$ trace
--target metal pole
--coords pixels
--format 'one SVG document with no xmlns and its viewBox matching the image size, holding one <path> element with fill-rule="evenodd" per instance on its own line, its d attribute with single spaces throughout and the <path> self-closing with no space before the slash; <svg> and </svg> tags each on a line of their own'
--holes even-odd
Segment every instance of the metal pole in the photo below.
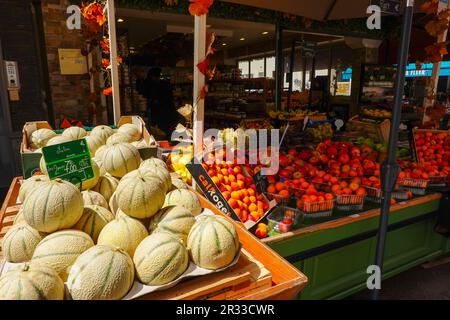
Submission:
<svg viewBox="0 0 450 320">
<path fill-rule="evenodd" d="M 391 195 L 395 185 L 400 169 L 396 159 L 396 151 L 398 139 L 398 129 L 401 119 L 401 106 L 404 90 L 405 76 L 409 50 L 414 4 L 414 0 L 407 0 L 404 14 L 401 39 L 398 60 L 398 67 L 395 88 L 395 98 L 390 130 L 387 160 L 382 165 L 381 179 L 384 196 L 382 203 L 376 252 L 376 258 L 375 263 L 380 269 L 380 276 L 382 273 L 386 238 L 387 234 Z M 374 289 L 372 292 L 372 299 L 375 300 L 379 299 L 380 289 Z"/>
<path fill-rule="evenodd" d="M 116 26 L 115 11 L 114 0 L 107 0 L 108 18 L 108 28 L 110 48 L 111 79 L 112 93 L 113 106 L 114 124 L 117 125 L 119 120 L 121 116 L 119 84 L 117 54 Z"/>
<path fill-rule="evenodd" d="M 291 98 L 293 87 L 293 76 L 295 60 L 295 50 L 296 40 L 293 40 L 291 50 L 290 60 L 289 73 L 289 87 L 287 105 L 287 109 L 289 112 L 291 103 Z"/>
<path fill-rule="evenodd" d="M 193 72 L 194 76 L 193 91 L 193 104 L 194 108 L 193 117 L 193 133 L 194 155 L 197 156 L 203 152 L 204 115 L 204 99 L 200 99 L 199 95 L 205 84 L 205 77 L 196 66 L 204 59 L 206 54 L 206 24 L 207 18 L 206 14 L 201 16 L 195 16 L 194 39 L 194 68 Z M 195 189 L 195 183 L 193 179 L 193 186 Z"/>
<path fill-rule="evenodd" d="M 275 82 L 276 83 L 275 90 L 275 109 L 280 111 L 281 107 L 283 84 L 283 47 L 282 38 L 283 32 L 281 22 L 277 20 L 276 27 L 276 58 L 275 71 L 276 75 Z"/>
<path fill-rule="evenodd" d="M 314 55 L 312 59 L 312 66 L 310 76 L 310 87 L 309 96 L 308 109 L 311 109 L 312 101 L 312 97 L 313 87 L 315 78 L 316 60 L 316 56 L 314 52 Z"/>
</svg>

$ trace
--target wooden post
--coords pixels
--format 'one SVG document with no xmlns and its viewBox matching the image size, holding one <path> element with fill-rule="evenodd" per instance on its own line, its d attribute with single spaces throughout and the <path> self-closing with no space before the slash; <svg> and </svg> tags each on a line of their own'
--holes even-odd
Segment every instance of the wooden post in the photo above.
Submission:
<svg viewBox="0 0 450 320">
<path fill-rule="evenodd" d="M 205 58 L 206 52 L 206 14 L 201 16 L 195 16 L 194 41 L 194 68 L 193 72 L 194 76 L 193 91 L 193 104 L 194 108 L 193 117 L 193 133 L 194 155 L 200 155 L 203 151 L 204 118 L 204 99 L 199 99 L 200 93 L 205 83 L 205 77 L 197 67 L 197 64 Z M 195 186 L 195 182 L 193 182 L 193 186 Z"/>
<path fill-rule="evenodd" d="M 423 123 L 427 122 L 430 119 L 426 115 L 427 109 L 433 106 L 435 102 L 434 97 L 430 99 L 428 98 L 429 94 L 434 96 L 437 92 L 439 77 L 441 66 L 441 62 L 437 62 L 439 63 L 434 63 L 431 77 L 426 90 L 427 95 L 424 100 L 424 110 Z M 442 0 L 439 2 L 438 13 L 446 9 L 450 9 L 450 1 L 446 0 L 444 1 Z M 447 40 L 448 28 L 442 34 L 437 37 L 437 43 L 443 42 Z"/>
<path fill-rule="evenodd" d="M 121 116 L 120 99 L 120 93 L 118 73 L 117 52 L 116 26 L 116 24 L 114 0 L 107 0 L 108 24 L 109 39 L 110 49 L 110 54 L 111 76 L 112 96 L 113 104 L 113 108 L 114 124 L 117 125 L 119 120 Z"/>
</svg>

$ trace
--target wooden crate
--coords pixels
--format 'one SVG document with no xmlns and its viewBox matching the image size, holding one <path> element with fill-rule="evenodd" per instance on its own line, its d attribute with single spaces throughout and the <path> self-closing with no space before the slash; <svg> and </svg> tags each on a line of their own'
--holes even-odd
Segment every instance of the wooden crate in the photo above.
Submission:
<svg viewBox="0 0 450 320">
<path fill-rule="evenodd" d="M 412 134 L 412 138 L 413 144 L 412 149 L 413 157 L 417 163 L 418 162 L 419 162 L 417 150 L 416 141 L 416 133 L 423 133 L 430 132 L 434 134 L 445 133 L 450 136 L 450 130 L 445 130 L 425 129 L 413 129 Z"/>
<path fill-rule="evenodd" d="M 244 226 L 233 221 L 242 245 L 241 256 L 236 265 L 222 272 L 206 276 L 189 279 L 168 290 L 152 293 L 139 298 L 144 300 L 157 299 L 184 299 L 188 300 L 208 299 L 212 300 L 223 299 L 293 299 L 307 283 L 307 277 L 297 270 L 281 257 L 249 233 Z M 0 239 L 2 239 L 13 223 L 14 218 L 17 214 L 21 205 L 17 200 L 20 186 L 22 179 L 18 177 L 13 180 L 0 212 Z M 218 215 L 222 213 L 204 198 L 199 195 L 202 206 L 211 210 Z M 0 252 L 0 261 L 3 261 L 1 250 Z M 0 269 L 4 263 L 0 263 Z"/>
<path fill-rule="evenodd" d="M 356 116 L 349 120 L 346 126 L 346 131 L 353 132 L 361 132 L 362 136 L 371 138 L 382 143 L 383 142 L 388 142 L 389 138 L 390 126 L 390 120 L 384 120 L 383 122 L 379 123 L 375 121 L 362 121 Z"/>
</svg>

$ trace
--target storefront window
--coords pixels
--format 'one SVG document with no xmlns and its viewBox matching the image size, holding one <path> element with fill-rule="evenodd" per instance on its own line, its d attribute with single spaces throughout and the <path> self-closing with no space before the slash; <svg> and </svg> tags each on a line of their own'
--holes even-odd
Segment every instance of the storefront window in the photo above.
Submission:
<svg viewBox="0 0 450 320">
<path fill-rule="evenodd" d="M 292 91 L 301 91 L 302 84 L 302 80 L 303 72 L 299 71 L 297 71 L 293 73 L 293 82 Z M 289 74 L 285 73 L 284 80 L 284 87 L 287 88 L 289 87 L 289 80 L 288 75 Z"/>
<path fill-rule="evenodd" d="M 238 68 L 240 69 L 242 78 L 248 78 L 250 77 L 249 72 L 249 64 L 248 60 L 238 61 Z"/>
<path fill-rule="evenodd" d="M 250 62 L 250 77 L 253 78 L 261 78 L 265 77 L 264 64 L 264 58 L 259 58 L 261 59 L 252 59 Z"/>
<path fill-rule="evenodd" d="M 266 78 L 275 78 L 275 57 L 273 56 L 266 58 Z"/>
</svg>

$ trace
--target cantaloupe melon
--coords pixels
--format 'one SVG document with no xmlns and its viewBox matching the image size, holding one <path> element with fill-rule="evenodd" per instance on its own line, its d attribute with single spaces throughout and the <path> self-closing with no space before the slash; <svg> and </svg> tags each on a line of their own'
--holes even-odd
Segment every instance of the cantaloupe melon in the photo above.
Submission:
<svg viewBox="0 0 450 320">
<path fill-rule="evenodd" d="M 118 184 L 119 184 L 119 180 L 109 174 L 105 174 L 101 176 L 100 176 L 97 184 L 92 190 L 97 192 L 101 194 L 105 199 L 108 203 L 110 199 L 113 194 L 117 188 Z"/>
<path fill-rule="evenodd" d="M 239 243 L 239 239 L 233 224 L 224 217 L 216 216 L 201 216 L 191 229 L 188 237 L 187 244 L 191 259 L 197 266 L 207 269 L 217 270 L 228 266 L 234 259 L 240 248 Z"/>
<path fill-rule="evenodd" d="M 69 138 L 71 140 L 78 140 L 86 137 L 87 135 L 87 134 L 86 130 L 80 127 L 74 126 L 68 128 L 63 131 L 62 136 Z"/>
<path fill-rule="evenodd" d="M 135 219 L 128 217 L 120 216 L 110 222 L 104 226 L 99 235 L 97 243 L 100 244 L 106 244 L 111 245 L 122 248 L 124 250 L 132 257 L 136 248 L 139 244 L 148 234 L 147 230 L 143 224 L 139 221 Z"/>
<path fill-rule="evenodd" d="M 189 190 L 185 189 L 177 189 L 167 193 L 163 207 L 176 205 L 178 206 L 182 206 L 191 211 L 195 216 L 201 213 L 202 209 L 198 198 L 195 193 Z"/>
<path fill-rule="evenodd" d="M 118 207 L 125 213 L 130 216 L 135 218 L 142 219 L 150 217 L 157 213 L 164 203 L 166 189 L 160 179 L 154 176 L 143 175 L 136 169 L 136 176 L 133 171 L 128 178 L 124 177 L 120 182 L 116 190 L 115 195 Z"/>
<path fill-rule="evenodd" d="M 119 144 L 114 144 L 108 147 L 103 156 L 101 160 L 102 164 L 106 171 L 112 175 L 112 176 L 120 178 L 139 167 L 141 160 L 138 150 L 135 147 L 128 143 L 117 143 Z"/>
<path fill-rule="evenodd" d="M 42 239 L 36 248 L 32 257 L 32 262 L 38 263 L 47 266 L 52 267 L 64 281 L 66 280 L 71 267 L 79 255 L 80 255 L 95 244 L 89 235 L 79 230 L 73 230 L 69 229 L 56 232 L 49 235 Z"/>
<path fill-rule="evenodd" d="M 166 170 L 167 171 L 169 170 L 165 162 L 159 158 L 153 157 L 142 161 L 140 168 L 150 167 L 153 168 L 161 168 Z"/>
<path fill-rule="evenodd" d="M 107 139 L 112 135 L 114 134 L 114 132 L 112 128 L 108 126 L 104 125 L 99 125 L 92 129 L 90 136 L 94 136 L 98 137 L 102 140 L 103 144 L 105 144 Z"/>
<path fill-rule="evenodd" d="M 143 166 L 145 167 L 139 167 L 139 171 L 146 176 L 150 176 L 149 175 L 157 177 L 164 183 L 166 190 L 166 192 L 171 188 L 172 184 L 170 174 L 168 170 L 164 168 L 160 167 Z"/>
<path fill-rule="evenodd" d="M 19 210 L 17 214 L 14 219 L 13 224 L 14 225 L 16 225 L 22 223 L 26 223 L 26 221 L 24 217 L 23 209 L 23 205 Z"/>
<path fill-rule="evenodd" d="M 147 237 L 141 242 L 137 248 L 133 258 L 136 270 L 136 274 L 140 282 L 147 285 L 162 285 L 170 282 L 181 276 L 186 270 L 189 264 L 188 252 L 180 239 L 170 234 L 163 232 L 158 232 Z"/>
<path fill-rule="evenodd" d="M 125 135 L 130 137 L 131 141 L 136 141 L 140 140 L 141 136 L 141 133 L 139 128 L 135 125 L 131 123 L 127 123 L 122 125 L 118 128 L 118 133 L 121 134 Z"/>
<path fill-rule="evenodd" d="M 48 176 L 42 175 L 35 175 L 23 181 L 19 191 L 19 201 L 24 202 L 27 196 L 33 191 L 40 185 L 44 182 L 48 182 L 49 180 Z"/>
<path fill-rule="evenodd" d="M 27 196 L 23 205 L 25 219 L 28 224 L 39 231 L 49 233 L 58 230 L 70 228 L 78 221 L 82 214 L 83 210 L 83 199 L 79 190 L 71 183 L 60 179 L 56 179 L 40 184 L 31 194 Z"/>
<path fill-rule="evenodd" d="M 63 300 L 65 291 L 63 281 L 52 268 L 36 264 L 25 263 L 12 270 L 11 270 L 0 278 L 0 300 Z"/>
<path fill-rule="evenodd" d="M 88 145 L 88 147 L 91 157 L 95 157 L 97 150 L 104 144 L 100 137 L 94 136 L 88 136 L 85 138 Z"/>
<path fill-rule="evenodd" d="M 64 137 L 64 136 L 59 135 L 50 139 L 46 144 L 46 146 L 50 146 L 59 144 L 71 141 L 68 137 Z"/>
<path fill-rule="evenodd" d="M 42 128 L 35 131 L 31 134 L 31 145 L 34 149 L 41 148 L 45 146 L 49 140 L 57 135 L 54 131 L 46 128 Z"/>
<path fill-rule="evenodd" d="M 6 261 L 16 263 L 30 261 L 36 247 L 42 238 L 38 231 L 34 229 L 26 223 L 22 223 L 14 226 L 7 232 L 3 239 L 2 244 L 2 251 Z"/>
<path fill-rule="evenodd" d="M 45 160 L 43 154 L 40 159 L 39 166 L 40 170 L 43 174 L 48 175 L 48 172 L 46 166 Z"/>
<path fill-rule="evenodd" d="M 105 169 L 103 168 L 101 160 L 98 160 L 100 159 L 94 157 L 93 159 L 92 157 L 92 161 L 95 161 L 100 170 L 99 172 L 99 176 L 102 176 L 106 174 L 107 173 Z"/>
<path fill-rule="evenodd" d="M 91 189 L 96 186 L 99 180 L 100 176 L 100 169 L 96 161 L 92 160 L 91 159 L 91 163 L 94 175 L 91 179 L 83 181 L 82 182 L 82 191 Z"/>
<path fill-rule="evenodd" d="M 96 244 L 100 232 L 107 223 L 111 222 L 115 218 L 113 214 L 107 209 L 103 207 L 96 205 L 88 205 L 84 207 L 83 214 L 80 219 L 74 227 L 74 228 L 82 231 L 88 234 Z"/>
<path fill-rule="evenodd" d="M 106 142 L 107 147 L 108 146 L 113 145 L 119 143 L 130 143 L 133 141 L 131 137 L 127 135 L 119 133 L 115 133 L 109 137 Z"/>
<path fill-rule="evenodd" d="M 108 147 L 107 145 L 103 145 L 99 147 L 96 152 L 95 157 L 97 159 L 101 162 L 102 159 L 104 154 L 106 151 Z"/>
<path fill-rule="evenodd" d="M 135 272 L 133 263 L 131 258 L 124 250 L 108 245 L 96 245 L 88 250 L 78 257 L 75 263 L 72 267 L 67 282 L 67 287 L 73 300 L 117 300 L 122 298 L 126 295 L 133 285 Z"/>
<path fill-rule="evenodd" d="M 168 232 L 178 237 L 179 237 L 185 244 L 190 230 L 196 221 L 194 215 L 187 209 L 183 207 L 177 206 L 169 206 L 171 207 L 166 207 L 160 210 L 151 220 L 149 228 L 150 233 L 164 232 Z"/>
<path fill-rule="evenodd" d="M 91 190 L 87 190 L 82 192 L 81 192 L 83 199 L 84 206 L 91 205 L 96 205 L 101 206 L 107 209 L 109 208 L 108 203 L 104 197 L 99 193 Z"/>
<path fill-rule="evenodd" d="M 173 178 L 171 179 L 172 185 L 170 191 L 172 191 L 178 189 L 188 189 L 188 185 L 183 181 L 180 179 L 171 177 Z"/>
</svg>

